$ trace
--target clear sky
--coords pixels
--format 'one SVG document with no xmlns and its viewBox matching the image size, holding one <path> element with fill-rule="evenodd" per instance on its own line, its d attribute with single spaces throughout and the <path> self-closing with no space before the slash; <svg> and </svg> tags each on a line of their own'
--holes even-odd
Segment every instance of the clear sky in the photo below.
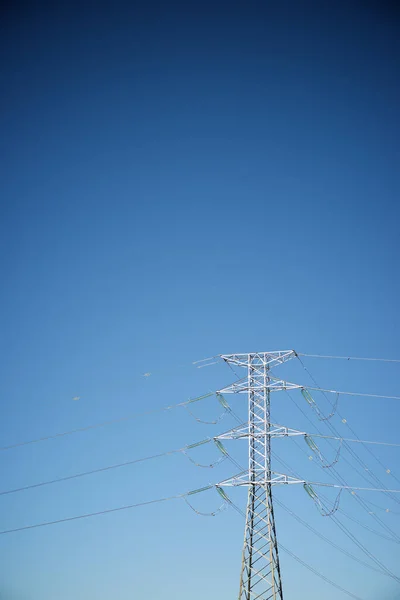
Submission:
<svg viewBox="0 0 400 600">
<path fill-rule="evenodd" d="M 191 362 L 214 354 L 293 348 L 302 352 L 399 358 L 399 120 L 399 14 L 392 2 L 250 2 L 8 3 L 1 16 L 0 142 L 1 162 L 1 366 L 0 438 L 3 446 L 182 401 L 228 384 L 234 374 L 218 364 L 199 370 Z M 128 600 L 145 597 L 154 600 L 230 600 L 237 596 L 243 531 L 243 520 L 231 509 L 209 519 L 196 516 L 181 500 L 0 537 L 0 600 Z M 177 448 L 236 425 L 228 416 L 216 426 L 197 424 L 183 408 L 0 453 L 1 488 L 7 490 Z M 182 493 L 233 474 L 236 469 L 227 463 L 213 470 L 197 469 L 182 456 L 173 456 L 0 498 L 0 530 L 8 529 Z M 320 540 L 277 507 L 278 540 L 308 563 L 365 600 L 394 600 L 400 585 L 353 562 Z M 399 366 L 375 363 L 329 362 L 309 358 L 307 364 L 321 385 L 399 396 Z M 399 403 L 346 397 L 339 407 L 360 437 L 398 442 Z M 345 597 L 282 553 L 282 570 L 286 600 L 334 600 Z M 316 507 L 300 487 L 276 490 L 277 498 L 342 547 L 369 561 Z M 318 481 L 331 479 L 288 440 L 277 440 L 276 453 L 304 476 Z M 398 575 L 399 547 L 342 518 L 344 523 Z M 287 397 L 273 396 L 276 418 L 295 428 L 312 428 Z M 385 535 L 385 531 L 346 496 L 342 508 Z M 400 487 L 362 447 L 359 454 L 390 488 Z M 213 397 L 194 409 L 206 420 L 213 420 L 221 409 Z M 193 499 L 199 510 L 214 510 L 221 500 L 213 491 Z M 375 453 L 396 473 L 400 449 L 379 449 Z M 310 385 L 307 375 L 295 361 L 282 373 Z M 340 473 L 354 485 L 368 484 L 343 461 Z M 400 515 L 381 512 L 382 519 L 400 536 Z M 395 511 L 399 504 L 379 494 L 365 498 Z M 211 447 L 193 453 L 198 461 L 217 458 Z M 245 447 L 229 443 L 238 460 L 246 460 Z M 352 436 L 336 414 L 334 423 L 342 435 Z M 228 400 L 243 415 L 244 398 Z M 295 399 L 319 426 L 303 398 Z M 233 494 L 244 507 L 244 495 Z"/>
</svg>

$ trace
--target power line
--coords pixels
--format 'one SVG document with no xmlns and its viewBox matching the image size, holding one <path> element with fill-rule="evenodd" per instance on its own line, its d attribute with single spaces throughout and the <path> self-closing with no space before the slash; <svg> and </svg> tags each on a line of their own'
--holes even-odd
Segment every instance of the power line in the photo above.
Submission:
<svg viewBox="0 0 400 600">
<path fill-rule="evenodd" d="M 318 383 L 312 374 L 300 358 L 298 355 L 297 357 L 304 369 L 312 380 L 317 386 L 317 390 L 318 389 L 323 392 L 324 397 L 329 401 L 324 392 L 327 391 L 321 389 Z M 346 443 L 345 445 L 348 450 L 357 461 L 360 465 L 368 471 L 369 470 L 365 463 L 361 459 Z M 369 453 L 387 473 L 387 469 L 380 459 L 374 454 L 370 448 L 369 449 L 364 443 L 363 445 Z M 339 411 L 337 409 L 337 414 L 342 420 L 342 422 L 346 423 L 349 429 L 356 438 L 362 443 L 360 439 L 352 427 L 343 418 Z M 372 472 L 370 472 L 375 481 L 384 487 L 386 487 L 378 477 Z M 328 423 L 327 424 L 330 430 L 336 433 L 336 435 L 339 435 L 337 431 L 332 424 Z M 400 480 L 393 474 L 392 475 L 399 483 Z M 393 498 L 396 502 L 400 503 L 397 498 Z"/>
<path fill-rule="evenodd" d="M 324 394 L 325 390 L 321 390 L 320 386 L 312 374 L 300 358 L 301 357 L 297 357 L 304 369 L 312 380 L 317 386 L 318 389 L 323 392 L 324 397 L 330 402 L 325 393 Z M 365 464 L 353 450 L 346 444 L 349 451 L 353 456 L 363 467 L 368 469 Z M 363 444 L 365 448 L 382 467 L 387 471 L 387 469 L 380 460 L 367 446 Z M 337 413 L 342 420 L 342 421 L 346 423 L 349 429 L 357 439 L 361 441 L 360 439 L 354 430 L 340 414 L 338 410 Z M 371 474 L 374 478 L 379 484 L 383 485 L 379 478 L 371 472 Z M 332 425 L 328 423 L 329 428 L 334 431 L 338 434 L 336 430 Z M 400 480 L 394 475 L 393 476 L 399 483 Z M 395 499 L 396 503 L 399 500 Z"/>
<path fill-rule="evenodd" d="M 326 505 L 322 505 L 323 509 L 325 510 L 326 516 L 329 516 L 339 529 L 369 558 L 378 566 L 380 572 L 397 581 L 400 582 L 400 579 L 393 573 L 374 555 L 367 549 L 365 545 L 360 542 L 351 531 L 341 523 L 333 512 L 328 509 Z M 287 463 L 275 455 L 275 459 L 298 478 L 299 476 Z M 292 441 L 302 450 L 293 437 Z M 335 510 L 340 510 L 338 504 Z"/>
<path fill-rule="evenodd" d="M 375 445 L 379 445 L 393 447 L 400 447 L 400 444 L 394 443 L 376 441 L 366 440 L 362 440 L 357 437 L 357 439 L 339 437 L 322 435 L 320 434 L 309 433 L 305 432 L 304 434 L 305 436 L 322 438 L 340 441 L 344 441 L 354 443 L 368 444 Z"/>
<path fill-rule="evenodd" d="M 376 515 L 371 513 L 366 505 L 365 501 L 357 495 L 352 496 L 363 509 L 373 519 L 392 536 L 391 540 L 397 542 L 395 543 L 400 543 L 400 539 L 394 531 Z M 288 390 L 284 390 L 292 402 L 296 407 L 311 424 L 314 427 L 313 423 L 309 417 L 293 398 Z M 347 484 L 346 480 L 340 475 L 333 466 L 330 470 L 334 478 L 341 483 Z M 365 479 L 365 475 L 363 473 L 359 473 L 357 468 L 348 461 L 343 457 L 343 461 L 344 460 L 358 473 Z M 292 441 L 298 445 L 295 439 L 291 437 Z M 317 427 L 317 431 L 321 432 Z"/>
<path fill-rule="evenodd" d="M 364 499 L 364 503 L 369 505 L 374 506 L 384 512 L 389 513 L 389 512 L 395 515 L 400 515 L 400 512 L 398 512 L 385 508 L 374 503 Z M 308 455 L 306 451 L 297 442 L 295 438 L 291 437 L 292 442 L 296 445 L 299 450 L 308 457 Z M 388 538 L 384 535 L 385 539 L 389 539 L 392 541 L 396 541 L 391 539 L 393 538 Z M 319 467 L 324 468 L 322 465 L 318 464 Z M 280 459 L 277 456 L 276 458 L 279 462 Z M 374 514 L 369 511 L 368 510 L 368 514 Z M 354 466 L 350 464 L 352 463 L 347 463 L 351 466 Z M 399 542 L 395 542 L 400 544 L 400 539 Z M 326 473 L 326 470 L 324 470 L 324 473 Z M 355 471 L 358 472 L 357 468 Z M 324 436 L 320 436 L 318 437 L 322 437 Z"/>
<path fill-rule="evenodd" d="M 7 530 L 0 531 L 0 535 L 8 534 L 26 530 L 44 527 L 66 522 L 83 519 L 106 514 L 130 509 L 167 501 L 184 497 L 184 495 L 177 495 L 153 500 L 129 505 L 119 507 L 96 512 L 79 515 L 56 520 L 54 521 L 49 521 Z"/>
<path fill-rule="evenodd" d="M 341 436 L 333 436 L 321 435 L 323 434 L 296 430 L 291 429 L 292 432 L 296 431 L 299 436 L 301 435 L 305 437 L 315 437 L 334 440 L 342 442 L 344 441 L 347 442 L 359 443 L 364 444 L 379 445 L 391 447 L 400 447 L 400 443 L 395 443 L 378 441 L 368 440 L 362 440 L 356 435 L 357 439 L 349 438 L 345 438 Z M 272 426 L 280 428 L 283 428 L 280 424 L 271 423 Z M 284 431 L 281 435 L 283 436 L 287 435 Z"/>
<path fill-rule="evenodd" d="M 184 454 L 197 466 L 212 468 L 222 461 L 226 457 L 221 457 L 215 462 L 208 465 L 203 465 L 196 462 L 188 456 L 186 454 L 187 451 L 199 446 L 206 444 L 212 441 L 212 438 L 207 438 L 193 444 L 187 445 L 181 448 L 172 450 L 157 454 L 120 463 L 99 468 L 75 474 L 21 487 L 3 491 L 0 492 L 0 496 L 15 493 L 66 481 L 84 477 L 90 475 L 140 463 L 170 455 L 179 453 Z"/>
<path fill-rule="evenodd" d="M 399 359 L 374 358 L 365 357 L 345 356 L 337 356 L 327 355 L 311 354 L 296 352 L 296 356 L 301 356 L 314 358 L 333 359 L 353 360 L 364 361 L 372 361 L 392 363 L 400 363 Z"/>
<path fill-rule="evenodd" d="M 295 513 L 292 511 L 283 503 L 276 498 L 275 499 L 275 503 L 283 509 L 291 516 L 318 537 L 339 551 L 343 554 L 367 568 L 376 572 L 383 574 L 390 577 L 386 572 L 379 568 L 374 567 L 338 545 L 314 528 Z"/>
<path fill-rule="evenodd" d="M 135 508 L 169 501 L 175 499 L 185 499 L 190 496 L 212 489 L 216 487 L 213 483 L 206 486 L 181 494 L 152 500 L 134 504 L 122 506 L 110 509 L 107 509 L 91 513 L 87 513 L 70 517 L 59 519 L 52 521 L 48 521 L 7 530 L 0 531 L 0 535 L 4 535 L 21 531 L 44 527 L 58 524 L 97 516 Z"/>
<path fill-rule="evenodd" d="M 281 543 L 280 546 L 286 553 L 303 566 L 312 572 L 317 576 L 337 589 L 347 595 L 357 600 L 363 600 L 358 596 L 357 596 L 331 580 L 315 569 L 315 568 L 308 564 L 282 545 Z"/>
<path fill-rule="evenodd" d="M 346 485 L 339 485 L 330 483 L 318 482 L 309 482 L 305 481 L 301 483 L 306 483 L 310 485 L 314 485 L 324 487 L 330 487 L 340 489 L 346 489 L 354 491 L 366 491 L 381 492 L 388 493 L 386 492 L 395 493 L 400 493 L 400 489 L 375 488 L 359 487 L 350 486 Z"/>
<path fill-rule="evenodd" d="M 393 514 L 399 516 L 400 516 L 400 512 L 394 511 L 386 507 L 382 507 L 371 502 L 370 501 L 366 501 L 367 503 L 368 504 L 378 509 L 387 513 Z"/>
<path fill-rule="evenodd" d="M 213 396 L 216 392 L 211 392 L 204 395 L 191 399 L 187 401 L 164 407 L 153 409 L 139 413 L 137 413 L 114 419 L 97 423 L 89 426 L 78 428 L 26 441 L 13 444 L 8 446 L 0 447 L 0 451 L 10 450 L 15 448 L 59 438 L 77 433 L 83 432 L 113 424 L 120 423 L 125 421 L 132 420 L 151 414 L 158 412 L 168 411 L 176 408 L 183 407 L 207 398 Z"/>
<path fill-rule="evenodd" d="M 365 545 L 360 542 L 352 532 L 340 521 L 336 515 L 332 513 L 328 515 L 340 530 L 369 558 L 380 568 L 383 573 L 399 582 L 400 582 L 399 578 L 393 573 L 374 555 L 367 549 Z M 361 525 L 366 529 L 383 538 L 396 543 L 400 543 L 399 539 L 393 539 L 382 534 L 354 519 L 337 506 L 337 510 L 352 520 Z M 305 453 L 302 447 L 298 445 L 295 438 L 291 438 L 293 442 L 299 449 Z M 365 501 L 361 501 L 358 497 L 355 497 L 365 511 Z M 386 525 L 378 518 L 376 518 L 377 522 L 382 525 Z M 329 512 L 325 504 L 323 507 L 327 513 Z M 329 502 L 321 493 L 320 496 L 324 498 L 325 502 Z M 283 463 L 283 461 L 278 458 L 276 459 Z M 391 532 L 390 528 L 387 528 L 389 532 Z M 340 477 L 338 477 L 338 478 L 340 482 Z"/>
<path fill-rule="evenodd" d="M 347 518 L 362 527 L 368 531 L 381 538 L 396 544 L 400 544 L 400 541 L 391 537 L 388 536 L 366 525 L 351 515 L 350 515 L 341 508 L 338 508 L 338 511 L 342 514 Z M 323 498 L 325 497 L 321 494 L 319 495 Z"/>
<path fill-rule="evenodd" d="M 370 398 L 389 399 L 396 400 L 400 400 L 400 396 L 381 395 L 377 394 L 373 394 L 357 392 L 341 391 L 321 388 L 321 387 L 314 388 L 314 387 L 307 386 L 307 389 L 312 389 L 310 390 L 316 391 L 335 394 L 339 395 L 354 396 Z"/>
</svg>

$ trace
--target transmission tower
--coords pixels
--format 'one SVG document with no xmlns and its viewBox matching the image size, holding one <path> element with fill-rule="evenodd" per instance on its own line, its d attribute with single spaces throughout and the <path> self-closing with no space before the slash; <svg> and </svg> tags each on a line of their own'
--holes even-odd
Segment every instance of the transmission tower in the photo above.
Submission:
<svg viewBox="0 0 400 600">
<path fill-rule="evenodd" d="M 232 485 L 248 485 L 248 498 L 246 514 L 245 531 L 240 581 L 239 600 L 283 600 L 282 584 L 272 496 L 272 477 L 276 474 L 271 472 L 271 434 L 270 411 L 270 392 L 292 387 L 291 385 L 271 377 L 270 368 L 295 356 L 294 351 L 227 355 L 221 356 L 228 364 L 247 368 L 247 376 L 220 391 L 220 393 L 246 393 L 248 397 L 248 421 L 240 436 L 237 431 L 233 437 L 249 437 L 249 457 L 248 472 L 237 477 Z"/>
</svg>

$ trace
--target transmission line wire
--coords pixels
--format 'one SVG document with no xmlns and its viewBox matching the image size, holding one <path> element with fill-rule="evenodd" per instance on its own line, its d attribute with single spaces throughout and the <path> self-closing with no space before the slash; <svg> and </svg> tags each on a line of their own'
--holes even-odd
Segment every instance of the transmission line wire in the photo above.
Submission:
<svg viewBox="0 0 400 600">
<path fill-rule="evenodd" d="M 4 535 L 17 532 L 54 525 L 58 524 L 97 516 L 135 508 L 169 501 L 175 499 L 181 499 L 185 500 L 190 497 L 196 494 L 202 493 L 208 490 L 215 488 L 216 484 L 208 484 L 210 485 L 181 494 L 142 502 L 118 507 L 90 513 L 83 514 L 65 518 L 33 524 L 7 530 L 0 531 L 0 535 Z M 196 510 L 189 504 L 190 508 L 196 512 Z"/>
<path fill-rule="evenodd" d="M 381 486 L 386 487 L 379 478 L 371 471 L 370 471 L 365 463 L 355 452 L 348 444 L 345 444 L 348 450 L 361 466 L 368 471 L 371 475 Z M 316 384 L 319 391 L 325 392 L 326 391 L 321 389 L 318 383 L 312 374 L 300 358 L 301 357 L 297 357 L 304 369 L 315 384 Z M 383 468 L 387 471 L 387 469 L 376 455 L 372 451 L 371 449 L 364 445 L 365 448 Z M 343 418 L 339 411 L 337 411 L 338 416 L 342 419 L 342 422 L 345 422 L 349 429 L 356 438 L 360 439 L 352 427 Z M 339 435 L 337 431 L 332 424 L 328 423 L 327 424 L 331 431 L 332 431 Z M 330 402 L 324 392 L 324 396 L 330 404 Z M 393 476 L 399 483 L 400 480 L 393 475 Z M 398 503 L 400 503 L 398 499 L 392 498 Z"/>
<path fill-rule="evenodd" d="M 382 507 L 373 503 L 369 501 L 365 501 L 368 502 L 366 503 L 378 509 L 387 513 L 393 514 L 397 516 L 400 516 L 400 512 L 394 511 L 393 510 L 386 507 Z"/>
<path fill-rule="evenodd" d="M 363 523 L 347 513 L 342 508 L 338 506 L 337 511 L 341 513 L 349 519 L 351 520 L 368 531 L 381 538 L 394 543 L 400 544 L 400 540 L 386 535 L 364 524 Z M 361 544 L 350 531 L 338 520 L 336 516 L 331 516 L 331 518 L 341 530 L 357 544 Z M 291 438 L 292 442 L 307 456 L 307 454 L 303 448 L 298 444 L 295 438 Z M 330 501 L 321 493 L 319 493 L 320 498 L 324 499 L 325 503 Z M 280 462 L 284 462 L 277 457 L 276 458 Z M 366 501 L 364 502 L 368 504 L 373 504 L 367 501 Z M 368 514 L 372 515 L 371 514 L 368 510 Z M 377 522 L 381 523 L 380 521 Z"/>
<path fill-rule="evenodd" d="M 314 387 L 307 386 L 307 389 L 328 393 L 340 395 L 363 397 L 370 398 L 387 399 L 400 400 L 400 396 L 383 395 L 377 394 L 373 394 L 361 392 L 356 392 L 342 391 L 322 388 L 320 387 L 312 388 Z"/>
<path fill-rule="evenodd" d="M 394 531 L 375 514 L 371 514 L 364 502 L 358 495 L 353 495 L 353 497 L 367 513 L 389 533 L 397 541 L 395 542 L 400 542 L 400 539 Z M 311 424 L 313 427 L 314 425 L 311 420 L 308 416 L 293 398 L 289 392 L 285 390 L 287 394 L 293 403 L 303 415 Z M 347 485 L 346 481 L 337 471 L 334 466 L 331 469 L 332 476 L 340 483 Z M 361 473 L 348 461 L 343 457 L 349 465 L 365 479 L 365 475 Z M 317 431 L 321 432 L 318 427 L 316 427 Z M 292 437 L 293 442 L 295 442 L 294 438 Z"/>
<path fill-rule="evenodd" d="M 304 483 L 308 483 L 310 485 L 314 485 L 324 487 L 328 487 L 340 489 L 363 491 L 385 492 L 386 491 L 393 493 L 400 493 L 400 489 L 387 490 L 387 488 L 374 488 L 360 487 L 344 485 L 340 485 L 331 483 L 317 482 L 310 482 L 304 481 Z"/>
<path fill-rule="evenodd" d="M 152 409 L 139 413 L 137 413 L 97 423 L 84 427 L 74 429 L 26 441 L 0 447 L 0 451 L 10 450 L 19 447 L 42 442 L 78 433 L 83 432 L 113 424 L 135 419 L 159 412 L 168 411 L 176 408 L 183 407 L 207 398 L 213 396 L 216 392 L 211 392 L 204 395 L 183 402 L 168 406 Z"/>
<path fill-rule="evenodd" d="M 335 543 L 327 537 L 314 528 L 295 513 L 288 508 L 285 504 L 276 498 L 275 498 L 273 502 L 282 508 L 282 509 L 286 511 L 289 515 L 300 523 L 318 537 L 339 551 L 346 556 L 357 562 L 367 568 L 376 572 L 387 575 L 386 573 L 379 569 L 367 563 L 353 554 L 349 552 Z"/>
<path fill-rule="evenodd" d="M 353 360 L 364 361 L 372 361 L 392 363 L 400 363 L 399 359 L 374 358 L 363 357 L 347 356 L 338 356 L 326 355 L 312 354 L 296 352 L 296 356 L 301 356 L 314 358 L 333 359 Z"/>
<path fill-rule="evenodd" d="M 0 531 L 0 535 L 3 535 L 17 532 L 27 530 L 49 526 L 61 523 L 73 521 L 92 517 L 106 514 L 130 509 L 139 507 L 168 501 L 174 499 L 182 498 L 183 496 L 175 495 L 177 496 L 172 496 L 148 501 L 104 510 L 65 518 L 52 521 L 43 522 L 31 525 L 28 525 L 12 529 Z"/>
<path fill-rule="evenodd" d="M 304 432 L 305 436 L 322 438 L 340 441 L 355 443 L 368 444 L 375 445 L 379 445 L 391 447 L 399 447 L 400 449 L 400 444 L 394 443 L 366 440 L 362 440 L 357 437 L 357 439 L 348 438 L 332 436 L 328 436 L 319 434 Z"/>
<path fill-rule="evenodd" d="M 339 521 L 334 513 L 338 510 L 340 510 L 338 504 L 331 512 L 327 507 L 322 505 L 325 510 L 325 516 L 329 516 L 331 519 L 348 538 L 371 560 L 379 567 L 379 571 L 384 574 L 400 583 L 400 579 L 393 573 L 374 555 L 368 550 L 364 544 L 357 539 L 355 535 L 351 532 Z M 274 458 L 296 477 L 301 478 L 285 461 L 275 455 Z M 292 438 L 296 445 L 302 450 L 302 449 L 293 438 Z"/>
<path fill-rule="evenodd" d="M 55 479 L 37 483 L 3 491 L 0 491 L 0 496 L 20 492 L 31 489 L 45 486 L 79 478 L 102 472 L 108 471 L 127 466 L 175 454 L 184 454 L 195 466 L 212 468 L 224 460 L 227 456 L 223 456 L 209 465 L 204 465 L 196 462 L 187 455 L 187 451 L 206 444 L 214 440 L 212 438 L 207 438 L 200 441 L 183 447 L 145 457 L 103 467 Z M 219 446 L 216 443 L 216 445 L 219 450 Z"/>
<path fill-rule="evenodd" d="M 337 589 L 350 597 L 354 598 L 356 600 L 362 600 L 360 597 L 347 590 L 338 584 L 334 582 L 325 576 L 316 569 L 301 559 L 293 553 L 280 543 L 280 548 L 283 549 L 286 553 L 303 566 L 312 572 L 317 576 Z"/>
<path fill-rule="evenodd" d="M 368 531 L 381 538 L 394 543 L 399 544 L 400 544 L 400 541 L 397 540 L 392 537 L 390 537 L 366 525 L 351 515 L 350 515 L 341 508 L 338 508 L 338 511 L 350 520 L 351 520 Z M 325 497 L 321 494 L 319 495 L 323 498 Z"/>
</svg>

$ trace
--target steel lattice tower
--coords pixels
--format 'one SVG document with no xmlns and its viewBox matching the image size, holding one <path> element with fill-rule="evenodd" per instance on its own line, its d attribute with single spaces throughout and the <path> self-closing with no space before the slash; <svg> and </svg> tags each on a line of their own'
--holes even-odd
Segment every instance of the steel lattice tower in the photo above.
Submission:
<svg viewBox="0 0 400 600">
<path fill-rule="evenodd" d="M 240 479 L 249 486 L 240 582 L 239 600 L 283 600 L 283 594 L 272 495 L 270 415 L 270 391 L 285 388 L 285 383 L 270 377 L 270 366 L 284 362 L 295 355 L 293 351 L 228 355 L 221 356 L 228 363 L 247 368 L 247 377 L 223 389 L 220 393 L 248 393 L 248 423 L 246 427 L 249 441 L 249 469 L 245 476 L 241 473 Z"/>
</svg>

